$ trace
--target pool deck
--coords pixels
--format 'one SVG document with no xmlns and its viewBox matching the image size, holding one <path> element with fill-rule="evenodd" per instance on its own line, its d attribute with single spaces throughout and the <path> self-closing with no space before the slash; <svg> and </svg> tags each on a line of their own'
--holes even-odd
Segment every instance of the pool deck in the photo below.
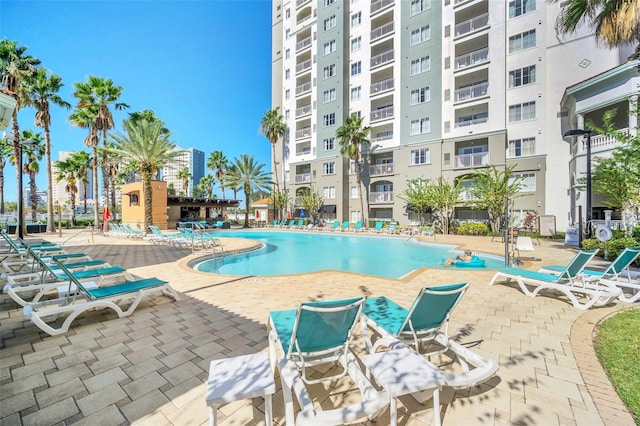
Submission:
<svg viewBox="0 0 640 426">
<path fill-rule="evenodd" d="M 267 350 L 266 322 L 269 310 L 292 309 L 298 301 L 335 299 L 344 297 L 386 295 L 407 307 L 422 286 L 468 281 L 472 284 L 452 315 L 448 333 L 481 355 L 499 360 L 500 368 L 496 376 L 484 384 L 467 390 L 444 389 L 441 396 L 443 425 L 535 425 L 634 425 L 634 420 L 613 389 L 595 356 L 592 341 L 594 329 L 601 320 L 621 309 L 631 306 L 618 303 L 584 312 L 576 309 L 564 300 L 543 296 L 528 298 L 515 286 L 488 284 L 494 272 L 457 269 L 423 269 L 397 280 L 332 271 L 288 276 L 223 276 L 192 271 L 186 264 L 195 257 L 185 250 L 133 240 L 83 234 L 73 237 L 68 252 L 83 252 L 126 268 L 139 277 L 155 276 L 168 281 L 183 297 L 176 303 L 165 297 L 147 298 L 130 317 L 118 319 L 111 311 L 96 311 L 78 318 L 67 335 L 48 337 L 24 318 L 18 306 L 4 294 L 0 298 L 0 425 L 104 424 L 207 425 L 209 413 L 204 401 L 210 360 Z M 245 425 L 264 424 L 264 401 L 259 398 L 226 404 L 220 408 L 218 419 L 221 425 Z M 433 404 L 418 405 L 411 397 L 401 397 L 398 406 L 399 425 L 433 425 Z M 524 266 L 535 268 L 543 264 L 565 263 L 576 253 L 558 241 L 541 240 L 534 253 L 540 260 Z M 488 237 L 437 236 L 436 242 L 460 244 L 459 248 L 502 255 L 505 245 Z M 336 401 L 350 398 L 351 389 L 327 389 L 330 395 L 318 397 L 325 408 Z M 275 425 L 284 425 L 283 401 L 279 382 L 273 401 Z M 224 240 L 225 251 L 246 250 L 251 242 L 241 239 Z M 48 241 L 63 242 L 74 234 L 46 235 Z M 374 424 L 389 424 L 388 408 Z M 364 346 L 360 337 L 355 344 L 360 352 Z"/>
</svg>

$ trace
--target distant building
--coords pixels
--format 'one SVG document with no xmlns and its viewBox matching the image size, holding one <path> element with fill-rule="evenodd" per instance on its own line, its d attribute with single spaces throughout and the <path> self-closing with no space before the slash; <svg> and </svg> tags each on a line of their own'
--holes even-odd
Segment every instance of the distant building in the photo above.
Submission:
<svg viewBox="0 0 640 426">
<path fill-rule="evenodd" d="M 161 174 L 161 179 L 167 182 L 168 185 L 173 184 L 176 194 L 182 194 L 189 197 L 193 192 L 194 186 L 198 184 L 200 180 L 204 175 L 205 157 L 204 152 L 193 148 L 189 148 L 185 149 L 177 146 L 176 150 L 184 151 L 182 155 L 162 169 Z M 189 171 L 190 175 L 189 185 L 185 189 L 182 179 L 178 178 L 179 171 L 186 167 Z"/>
<path fill-rule="evenodd" d="M 52 176 L 53 181 L 52 196 L 54 204 L 57 202 L 63 204 L 69 203 L 69 193 L 66 192 L 67 180 L 62 180 L 58 182 L 58 177 L 59 173 L 54 161 L 52 165 Z M 93 204 L 93 172 L 90 168 L 87 172 L 86 179 L 87 179 L 86 190 L 86 194 L 83 183 L 77 182 L 78 192 L 76 195 L 76 204 L 84 204 L 85 199 Z M 63 161 L 69 158 L 69 157 L 76 152 L 70 151 L 59 151 L 57 161 Z"/>
</svg>

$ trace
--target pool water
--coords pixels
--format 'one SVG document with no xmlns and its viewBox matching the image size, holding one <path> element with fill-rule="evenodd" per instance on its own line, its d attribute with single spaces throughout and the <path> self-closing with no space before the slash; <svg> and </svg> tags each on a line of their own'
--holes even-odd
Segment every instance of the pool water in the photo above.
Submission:
<svg viewBox="0 0 640 426">
<path fill-rule="evenodd" d="M 456 250 L 454 245 L 421 242 L 414 238 L 401 238 L 333 233 L 299 232 L 231 231 L 220 231 L 215 233 L 215 237 L 247 238 L 263 242 L 264 248 L 252 252 L 206 260 L 196 265 L 195 269 L 199 271 L 233 275 L 282 275 L 314 272 L 324 270 L 337 270 L 393 278 L 399 278 L 421 267 L 445 268 L 442 264 L 443 258 L 453 257 L 462 252 Z M 503 259 L 497 256 L 486 255 L 479 253 L 479 257 L 486 261 L 485 266 L 477 269 L 496 269 L 504 267 Z M 465 270 L 473 269 L 465 266 Z M 456 268 L 454 265 L 446 268 Z"/>
</svg>

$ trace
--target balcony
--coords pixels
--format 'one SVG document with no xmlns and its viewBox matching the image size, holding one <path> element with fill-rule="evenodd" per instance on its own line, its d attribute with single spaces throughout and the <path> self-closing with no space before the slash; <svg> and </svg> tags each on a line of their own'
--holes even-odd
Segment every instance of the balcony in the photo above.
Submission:
<svg viewBox="0 0 640 426">
<path fill-rule="evenodd" d="M 381 80 L 374 83 L 370 86 L 370 91 L 371 95 L 379 94 L 393 89 L 394 87 L 394 79 L 392 78 L 386 78 L 388 79 Z"/>
<path fill-rule="evenodd" d="M 295 177 L 295 183 L 298 184 L 303 183 L 307 183 L 311 182 L 311 173 L 303 173 L 301 174 L 296 174 Z"/>
<path fill-rule="evenodd" d="M 458 155 L 455 156 L 455 168 L 465 168 L 485 166 L 489 164 L 489 152 L 481 152 L 477 153 Z"/>
<path fill-rule="evenodd" d="M 483 97 L 488 95 L 489 82 L 482 82 L 476 84 L 455 90 L 454 102 L 459 102 L 468 101 L 477 98 Z"/>
<path fill-rule="evenodd" d="M 591 150 L 592 154 L 594 153 L 612 150 L 621 144 L 615 137 L 611 135 L 602 134 L 600 135 L 591 135 Z M 577 154 L 586 154 L 586 144 L 587 140 L 585 136 L 577 146 L 578 148 Z M 623 128 L 617 131 L 624 133 L 629 133 L 629 128 Z"/>
<path fill-rule="evenodd" d="M 307 71 L 311 69 L 312 63 L 311 59 L 309 59 L 297 65 L 296 66 L 296 74 L 298 74 Z"/>
<path fill-rule="evenodd" d="M 455 69 L 458 70 L 488 62 L 489 60 L 489 49 L 490 48 L 486 47 L 463 55 L 455 57 Z"/>
<path fill-rule="evenodd" d="M 388 7 L 389 6 L 394 4 L 394 0 L 378 0 L 371 3 L 371 14 L 374 14 L 383 9 Z"/>
<path fill-rule="evenodd" d="M 308 37 L 296 43 L 296 52 L 300 52 L 299 51 L 311 46 L 312 42 L 312 38 L 310 37 Z"/>
<path fill-rule="evenodd" d="M 373 42 L 385 36 L 394 32 L 394 22 L 392 21 L 372 30 L 370 35 L 371 41 L 372 42 Z"/>
<path fill-rule="evenodd" d="M 378 109 L 371 112 L 370 117 L 370 122 L 371 122 L 392 118 L 394 117 L 393 105 L 388 105 L 390 106 L 383 107 Z"/>
<path fill-rule="evenodd" d="M 375 56 L 371 58 L 370 63 L 370 67 L 372 68 L 384 65 L 390 63 L 394 61 L 394 53 L 393 49 L 383 53 Z"/>
<path fill-rule="evenodd" d="M 296 141 L 298 139 L 302 139 L 311 137 L 311 127 L 309 126 L 296 131 L 295 134 Z"/>
<path fill-rule="evenodd" d="M 458 37 L 475 31 L 489 26 L 489 16 L 488 12 L 470 19 L 455 25 L 455 36 Z"/>
<path fill-rule="evenodd" d="M 370 140 L 371 144 L 378 143 L 376 142 L 381 142 L 393 139 L 393 133 L 392 131 L 384 134 L 375 136 L 376 137 L 371 137 Z"/>
<path fill-rule="evenodd" d="M 295 113 L 296 117 L 297 118 L 308 115 L 311 113 L 311 104 L 308 104 L 296 109 Z"/>
<path fill-rule="evenodd" d="M 480 115 L 478 116 L 471 116 L 461 117 L 456 121 L 455 126 L 456 127 L 464 127 L 479 124 L 486 123 L 488 120 L 488 115 Z"/>
<path fill-rule="evenodd" d="M 471 192 L 467 190 L 460 192 L 458 199 L 460 201 L 471 201 L 479 199 L 471 193 Z"/>
<path fill-rule="evenodd" d="M 296 150 L 296 156 L 298 156 L 307 155 L 311 153 L 311 147 L 307 146 L 308 147 L 299 148 L 301 149 Z"/>
<path fill-rule="evenodd" d="M 369 172 L 370 176 L 392 175 L 394 172 L 394 167 L 393 163 L 388 163 L 384 164 L 380 164 L 374 165 L 369 166 Z"/>
<path fill-rule="evenodd" d="M 386 203 L 392 203 L 393 201 L 393 191 L 386 191 L 384 192 L 371 192 L 369 195 L 369 203 L 373 204 Z"/>
<path fill-rule="evenodd" d="M 297 0 L 296 3 L 296 8 L 298 8 L 302 6 L 311 0 Z"/>
<path fill-rule="evenodd" d="M 310 82 L 297 86 L 296 87 L 296 96 L 302 95 L 311 92 L 311 91 L 312 86 Z"/>
</svg>

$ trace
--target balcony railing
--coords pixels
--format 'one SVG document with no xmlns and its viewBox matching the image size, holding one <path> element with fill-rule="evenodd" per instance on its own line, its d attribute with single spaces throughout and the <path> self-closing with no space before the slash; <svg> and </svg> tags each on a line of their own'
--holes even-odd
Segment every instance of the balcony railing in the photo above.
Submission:
<svg viewBox="0 0 640 426">
<path fill-rule="evenodd" d="M 394 79 L 392 78 L 388 78 L 383 80 L 376 82 L 371 85 L 370 90 L 371 94 L 377 94 L 385 92 L 393 89 L 394 87 Z"/>
<path fill-rule="evenodd" d="M 383 65 L 394 61 L 394 52 L 395 51 L 391 50 L 375 56 L 371 58 L 370 63 L 371 68 Z"/>
<path fill-rule="evenodd" d="M 455 35 L 460 36 L 477 30 L 488 26 L 489 22 L 489 15 L 490 14 L 486 13 L 460 23 L 455 26 Z"/>
<path fill-rule="evenodd" d="M 455 156 L 455 168 L 464 168 L 484 166 L 489 164 L 489 152 L 480 152 L 482 153 L 477 153 L 458 155 Z"/>
<path fill-rule="evenodd" d="M 310 92 L 312 87 L 311 83 L 306 83 L 296 87 L 296 96 Z"/>
<path fill-rule="evenodd" d="M 622 143 L 615 138 L 615 137 L 611 135 L 602 134 L 600 135 L 591 135 L 591 148 L 592 152 L 598 152 L 610 150 L 614 149 L 618 145 Z M 585 136 L 579 145 L 579 154 L 586 154 L 586 144 L 587 140 Z M 620 132 L 627 133 L 629 132 L 629 128 L 618 129 Z"/>
<path fill-rule="evenodd" d="M 311 104 L 308 104 L 296 109 L 295 114 L 296 114 L 296 118 L 307 115 L 311 113 Z"/>
<path fill-rule="evenodd" d="M 478 199 L 476 196 L 472 195 L 473 194 L 469 191 L 462 191 L 459 195 L 458 199 L 460 200 L 458 201 L 470 201 Z"/>
<path fill-rule="evenodd" d="M 296 3 L 296 7 L 298 8 L 308 2 L 310 0 L 297 0 Z"/>
<path fill-rule="evenodd" d="M 311 149 L 310 147 L 306 147 L 296 151 L 296 155 L 299 156 L 303 155 L 307 155 L 311 153 Z"/>
<path fill-rule="evenodd" d="M 370 141 L 373 145 L 373 143 L 380 142 L 393 139 L 393 134 L 392 132 L 389 134 L 385 134 L 380 136 L 372 137 L 371 136 Z"/>
<path fill-rule="evenodd" d="M 393 105 L 391 105 L 372 111 L 370 115 L 370 122 L 372 122 L 380 120 L 392 118 L 394 116 Z"/>
<path fill-rule="evenodd" d="M 455 90 L 455 102 L 465 101 L 484 96 L 488 95 L 489 82 L 483 82 L 459 89 Z"/>
<path fill-rule="evenodd" d="M 382 9 L 385 8 L 390 5 L 394 4 L 394 0 L 379 0 L 371 3 L 371 14 L 373 14 Z"/>
<path fill-rule="evenodd" d="M 462 69 L 470 66 L 477 65 L 483 63 L 488 62 L 489 58 L 489 48 L 487 47 L 456 57 L 455 60 L 455 69 Z"/>
<path fill-rule="evenodd" d="M 302 174 L 296 174 L 295 177 L 295 183 L 307 183 L 311 182 L 311 173 L 304 173 Z"/>
<path fill-rule="evenodd" d="M 299 51 L 311 45 L 312 41 L 312 37 L 308 37 L 296 43 L 296 51 Z"/>
<path fill-rule="evenodd" d="M 389 203 L 393 202 L 393 191 L 387 191 L 383 192 L 371 192 L 369 195 L 369 202 L 372 203 Z"/>
<path fill-rule="evenodd" d="M 372 42 L 387 35 L 394 32 L 394 22 L 392 21 L 390 22 L 385 24 L 372 30 L 370 36 L 370 38 Z"/>
<path fill-rule="evenodd" d="M 311 137 L 311 127 L 309 126 L 296 131 L 295 134 L 296 139 L 301 139 Z"/>
<path fill-rule="evenodd" d="M 369 172 L 370 176 L 388 175 L 392 175 L 394 172 L 394 167 L 393 163 L 387 163 L 385 164 L 381 164 L 373 165 L 369 166 Z"/>
<path fill-rule="evenodd" d="M 296 73 L 300 73 L 311 69 L 312 62 L 309 58 L 309 60 L 303 62 L 297 65 L 296 66 Z"/>
<path fill-rule="evenodd" d="M 484 117 L 481 117 L 469 119 L 465 119 L 465 116 L 460 119 L 455 123 L 455 127 L 464 127 L 472 125 L 480 124 L 485 123 L 488 121 L 488 116 Z"/>
</svg>

